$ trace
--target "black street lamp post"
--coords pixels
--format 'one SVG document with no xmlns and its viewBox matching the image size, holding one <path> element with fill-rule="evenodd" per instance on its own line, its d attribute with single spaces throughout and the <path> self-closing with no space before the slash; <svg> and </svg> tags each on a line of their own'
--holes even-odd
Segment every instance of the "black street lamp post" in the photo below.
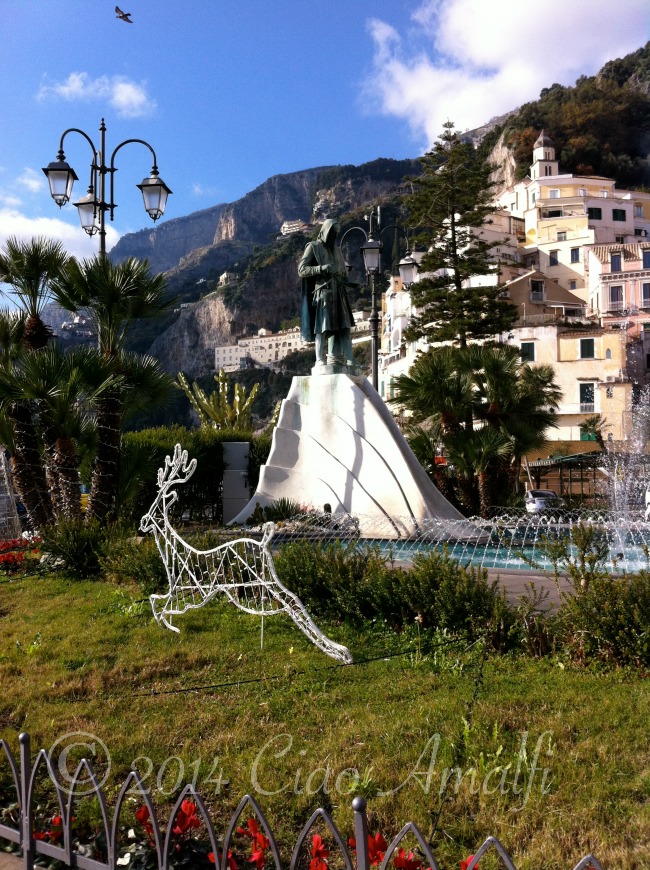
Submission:
<svg viewBox="0 0 650 870">
<path fill-rule="evenodd" d="M 374 209 L 372 209 L 369 216 L 369 228 L 367 240 L 361 249 L 363 255 L 365 270 L 370 282 L 371 296 L 371 312 L 369 321 L 371 336 L 372 384 L 374 389 L 378 391 L 378 354 L 379 344 L 378 331 L 379 317 L 376 294 L 376 279 L 380 271 L 382 244 L 380 240 L 375 240 L 373 236 L 373 225 Z"/>
<path fill-rule="evenodd" d="M 372 368 L 371 379 L 374 389 L 378 391 L 379 322 L 380 318 L 377 302 L 377 292 L 376 281 L 381 271 L 381 258 L 383 247 L 380 236 L 387 230 L 393 228 L 399 230 L 405 234 L 408 243 L 408 237 L 405 228 L 392 224 L 377 232 L 379 239 L 374 238 L 375 230 L 374 223 L 376 219 L 377 231 L 380 224 L 380 209 L 373 207 L 368 216 L 369 225 L 367 234 L 362 227 L 355 226 L 348 229 L 341 238 L 341 246 L 348 233 L 354 230 L 360 230 L 367 239 L 360 249 L 364 260 L 364 266 L 371 290 L 371 311 L 369 321 L 371 337 L 371 364 Z M 403 285 L 408 288 L 414 281 L 418 271 L 418 263 L 408 251 L 398 265 Z"/>
<path fill-rule="evenodd" d="M 66 135 L 72 132 L 80 134 L 90 145 L 93 155 L 90 170 L 90 180 L 87 194 L 74 203 L 78 210 L 81 226 L 90 236 L 99 233 L 101 257 L 106 254 L 105 214 L 109 211 L 111 222 L 114 218 L 114 211 L 117 205 L 114 201 L 114 189 L 115 157 L 122 147 L 131 143 L 139 143 L 148 148 L 153 156 L 153 164 L 150 175 L 136 186 L 142 191 L 145 209 L 154 222 L 164 213 L 167 198 L 171 191 L 159 176 L 155 151 L 150 144 L 141 139 L 128 139 L 119 144 L 112 153 L 109 165 L 105 163 L 106 153 L 106 126 L 103 118 L 100 125 L 100 148 L 96 148 L 92 140 L 84 131 L 77 128 L 68 128 L 61 136 L 57 159 L 42 169 L 48 180 L 52 197 L 60 208 L 70 200 L 73 184 L 79 178 L 66 161 L 63 146 Z M 110 175 L 109 200 L 106 200 L 106 174 Z"/>
</svg>

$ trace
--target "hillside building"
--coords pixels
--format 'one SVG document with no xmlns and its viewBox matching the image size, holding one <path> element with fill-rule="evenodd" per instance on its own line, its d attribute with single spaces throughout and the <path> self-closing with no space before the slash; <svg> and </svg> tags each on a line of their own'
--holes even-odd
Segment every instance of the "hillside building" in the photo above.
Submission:
<svg viewBox="0 0 650 870">
<path fill-rule="evenodd" d="M 224 271 L 219 277 L 217 287 L 223 287 L 228 286 L 238 281 L 240 276 L 236 273 L 227 271 Z"/>
<path fill-rule="evenodd" d="M 260 329 L 254 337 L 241 339 L 234 345 L 215 347 L 215 370 L 223 369 L 227 372 L 237 371 L 252 366 L 260 366 L 271 367 L 283 359 L 291 352 L 303 349 L 308 344 L 301 339 L 299 326 L 277 333 L 273 333 L 266 329 Z"/>
<path fill-rule="evenodd" d="M 497 196 L 496 204 L 512 215 L 523 220 L 525 239 L 520 251 L 522 261 L 531 268 L 537 268 L 588 302 L 588 257 L 585 249 L 593 245 L 626 244 L 642 242 L 650 237 L 650 194 L 636 191 L 617 190 L 614 179 L 597 176 L 580 176 L 560 173 L 553 143 L 543 130 L 534 145 L 530 175 Z"/>
<path fill-rule="evenodd" d="M 552 365 L 563 395 L 559 410 L 559 427 L 548 432 L 549 440 L 578 441 L 587 437 L 583 427 L 585 419 L 599 413 L 606 419 L 606 438 L 623 444 L 630 438 L 631 410 L 641 386 L 650 382 L 650 193 L 617 190 L 614 179 L 560 173 L 554 144 L 543 130 L 534 146 L 529 176 L 501 193 L 494 202 L 499 210 L 481 230 L 481 237 L 500 242 L 494 250 L 495 272 L 488 276 L 478 276 L 471 280 L 480 284 L 504 282 L 503 296 L 518 308 L 519 317 L 511 330 L 497 337 L 499 341 L 517 346 L 524 361 Z M 405 344 L 402 336 L 414 312 L 409 291 L 396 279 L 392 279 L 386 294 L 379 385 L 380 394 L 388 399 L 393 393 L 393 380 L 400 374 L 407 373 L 420 350 L 426 350 L 427 343 Z"/>
<path fill-rule="evenodd" d="M 309 233 L 313 227 L 301 219 L 295 220 L 285 220 L 280 227 L 280 236 L 287 236 L 299 233 Z"/>
</svg>

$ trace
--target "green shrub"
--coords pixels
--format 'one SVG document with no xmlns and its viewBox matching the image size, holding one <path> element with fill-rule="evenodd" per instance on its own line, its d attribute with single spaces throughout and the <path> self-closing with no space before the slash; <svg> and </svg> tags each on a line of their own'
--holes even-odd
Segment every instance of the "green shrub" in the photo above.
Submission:
<svg viewBox="0 0 650 870">
<path fill-rule="evenodd" d="M 44 528 L 41 533 L 43 553 L 49 555 L 54 562 L 53 567 L 60 563 L 60 567 L 77 579 L 95 576 L 101 572 L 102 559 L 111 541 L 117 533 L 115 527 L 103 524 L 94 519 L 87 522 L 76 520 L 60 520 Z"/>
<path fill-rule="evenodd" d="M 405 614 L 409 619 L 419 618 L 423 627 L 443 628 L 453 632 L 465 632 L 471 637 L 485 636 L 488 645 L 493 648 L 503 650 L 516 644 L 518 635 L 516 613 L 508 605 L 496 579 L 490 583 L 486 570 L 470 566 L 464 567 L 444 553 L 433 551 L 426 554 L 418 554 L 414 557 L 412 569 L 405 573 L 402 591 Z"/>
<path fill-rule="evenodd" d="M 443 628 L 449 631 L 468 633 L 470 637 L 486 636 L 488 644 L 497 649 L 509 648 L 517 643 L 516 614 L 507 604 L 497 582 L 489 583 L 486 571 L 463 567 L 443 553 L 416 554 L 411 570 L 392 567 L 378 549 L 369 546 L 362 550 L 339 542 L 312 544 L 307 541 L 296 541 L 281 547 L 274 561 L 281 581 L 298 596 L 314 615 L 355 621 L 379 619 L 398 629 L 417 620 L 423 628 Z"/>
<path fill-rule="evenodd" d="M 564 595 L 557 617 L 560 641 L 573 659 L 583 663 L 593 660 L 620 665 L 650 666 L 650 571 L 643 570 L 633 575 L 593 575 L 588 586 L 573 585 L 572 594 Z"/>
<path fill-rule="evenodd" d="M 261 509 L 265 521 L 271 521 L 275 522 L 279 521 L 288 520 L 303 512 L 301 505 L 297 502 L 287 498 L 283 497 Z"/>
<path fill-rule="evenodd" d="M 134 467 L 133 455 L 147 456 L 146 473 L 138 487 L 130 480 L 131 500 L 122 515 L 137 524 L 152 502 L 157 491 L 157 475 L 152 470 L 163 466 L 166 455 L 173 455 L 175 443 L 180 443 L 191 459 L 197 459 L 197 470 L 188 482 L 178 487 L 178 499 L 173 508 L 174 516 L 192 520 L 220 522 L 222 517 L 222 491 L 224 464 L 222 445 L 224 441 L 248 440 L 247 436 L 205 428 L 189 429 L 179 426 L 170 426 L 124 434 L 122 441 L 122 464 L 125 469 Z"/>
<path fill-rule="evenodd" d="M 102 568 L 111 579 L 118 582 L 135 581 L 146 595 L 166 592 L 168 587 L 168 578 L 164 564 L 153 537 L 134 537 L 130 535 L 117 538 L 111 541 L 101 559 Z M 209 550 L 224 542 L 224 535 L 211 530 L 203 530 L 186 535 L 185 539 L 198 550 Z"/>
<path fill-rule="evenodd" d="M 295 541 L 281 547 L 274 559 L 280 580 L 295 593 L 314 615 L 337 619 L 346 618 L 354 622 L 376 615 L 371 603 L 372 593 L 367 578 L 370 564 L 378 572 L 374 562 L 377 558 L 370 550 L 360 551 L 339 541 L 314 544 L 307 541 Z"/>
<path fill-rule="evenodd" d="M 249 466 L 248 471 L 249 489 L 251 494 L 255 492 L 259 481 L 260 467 L 266 463 L 272 446 L 272 433 L 266 432 L 258 436 L 253 436 L 250 442 L 249 453 Z"/>
<path fill-rule="evenodd" d="M 131 580 L 137 582 L 145 595 L 162 592 L 167 589 L 168 581 L 163 561 L 152 537 L 142 538 L 124 537 L 112 541 L 101 558 L 101 564 L 102 568 L 110 579 L 120 582 Z"/>
</svg>

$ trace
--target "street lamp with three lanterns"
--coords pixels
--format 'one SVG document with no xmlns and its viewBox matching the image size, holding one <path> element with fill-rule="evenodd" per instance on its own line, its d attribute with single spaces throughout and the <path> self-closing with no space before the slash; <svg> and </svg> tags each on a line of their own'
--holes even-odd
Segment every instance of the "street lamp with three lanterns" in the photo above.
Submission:
<svg viewBox="0 0 650 870">
<path fill-rule="evenodd" d="M 159 176 L 155 151 L 149 143 L 141 139 L 128 139 L 119 144 L 112 153 L 109 165 L 105 163 L 106 151 L 105 138 L 106 126 L 103 118 L 100 127 L 100 148 L 96 148 L 91 138 L 80 128 L 68 128 L 61 136 L 57 159 L 42 169 L 49 182 L 51 196 L 60 208 L 71 200 L 73 184 L 78 178 L 74 170 L 66 161 L 63 148 L 65 137 L 72 132 L 80 134 L 90 145 L 93 155 L 90 170 L 90 179 L 87 193 L 73 204 L 77 207 L 82 228 L 90 235 L 99 234 L 101 256 L 106 254 L 105 214 L 109 211 L 111 222 L 114 218 L 114 188 L 115 158 L 120 149 L 131 142 L 141 144 L 149 149 L 153 157 L 153 165 L 149 176 L 136 186 L 142 191 L 145 209 L 154 222 L 164 214 L 167 198 L 171 191 Z M 106 200 L 106 175 L 110 176 L 109 196 Z"/>
</svg>

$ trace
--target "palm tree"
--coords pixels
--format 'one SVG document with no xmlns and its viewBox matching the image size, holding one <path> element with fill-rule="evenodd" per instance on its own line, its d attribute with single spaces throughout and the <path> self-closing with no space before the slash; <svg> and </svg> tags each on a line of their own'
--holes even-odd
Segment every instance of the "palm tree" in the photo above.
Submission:
<svg viewBox="0 0 650 870">
<path fill-rule="evenodd" d="M 0 314 L 0 412 L 2 419 L 3 442 L 11 454 L 10 463 L 14 487 L 26 510 L 32 528 L 37 529 L 49 523 L 53 515 L 51 497 L 43 463 L 40 435 L 36 425 L 34 403 L 25 398 L 23 391 L 15 385 L 15 369 L 25 357 L 25 340 L 26 318 L 23 312 L 3 310 Z"/>
<path fill-rule="evenodd" d="M 432 425 L 426 426 L 419 424 L 410 423 L 405 426 L 405 436 L 417 459 L 443 496 L 457 507 L 459 506 L 452 480 L 448 472 L 447 465 L 441 462 L 440 448 L 442 444 L 441 431 L 439 426 Z"/>
<path fill-rule="evenodd" d="M 27 354 L 17 374 L 18 386 L 27 398 L 34 400 L 38 409 L 38 416 L 44 449 L 45 465 L 55 514 L 68 518 L 79 518 L 81 514 L 79 469 L 80 463 L 79 446 L 94 442 L 94 423 L 91 412 L 103 393 L 119 384 L 119 380 L 113 373 L 111 364 L 99 355 L 95 349 L 77 348 L 65 353 L 56 346 Z"/>
<path fill-rule="evenodd" d="M 83 309 L 94 325 L 98 336 L 98 349 L 101 355 L 112 362 L 114 375 L 123 377 L 123 383 L 105 391 L 97 403 L 96 419 L 97 431 L 97 448 L 88 509 L 89 516 L 103 519 L 115 510 L 119 483 L 120 443 L 125 399 L 128 388 L 128 374 L 124 348 L 125 339 L 129 328 L 135 319 L 155 316 L 165 310 L 172 302 L 165 295 L 166 284 L 163 275 L 151 275 L 147 262 L 131 258 L 115 266 L 107 257 L 98 257 L 80 262 L 71 258 L 66 268 L 53 284 L 53 296 L 64 309 L 72 311 Z"/>
<path fill-rule="evenodd" d="M 23 351 L 29 352 L 46 346 L 52 332 L 44 323 L 41 316 L 42 310 L 48 299 L 51 282 L 60 274 L 68 259 L 61 243 L 38 237 L 26 242 L 10 236 L 0 254 L 0 280 L 11 287 L 10 294 L 24 314 L 21 341 Z M 27 511 L 31 525 L 37 529 L 52 519 L 52 505 L 41 457 L 39 435 L 34 422 L 33 408 L 23 397 L 17 397 L 15 401 L 3 404 L 3 411 L 13 433 L 13 449 L 11 457 L 11 466 L 14 485 Z M 16 360 L 18 348 L 10 337 L 11 328 L 1 336 L 4 371 Z"/>
<path fill-rule="evenodd" d="M 500 498 L 507 497 L 517 484 L 521 459 L 528 451 L 543 444 L 548 428 L 556 425 L 556 409 L 562 393 L 554 382 L 554 372 L 550 366 L 529 366 L 522 362 L 516 349 L 509 346 L 472 344 L 465 347 L 437 347 L 418 357 L 409 374 L 396 379 L 396 396 L 393 402 L 404 405 L 412 414 L 415 422 L 427 422 L 439 439 L 454 471 L 458 499 L 466 510 L 480 509 L 484 513 L 498 494 Z"/>
<path fill-rule="evenodd" d="M 606 447 L 604 435 L 605 430 L 612 427 L 608 424 L 607 419 L 598 413 L 584 418 L 581 424 L 581 430 L 585 435 L 592 436 L 599 446 L 601 451 L 606 451 Z"/>
<path fill-rule="evenodd" d="M 470 345 L 459 353 L 464 365 L 471 371 L 474 388 L 473 416 L 475 421 L 480 422 L 492 429 L 504 432 L 511 440 L 511 454 L 492 464 L 489 473 L 495 476 L 490 485 L 495 492 L 510 493 L 516 488 L 523 457 L 532 450 L 544 446 L 548 429 L 557 426 L 557 407 L 562 395 L 561 388 L 554 382 L 555 372 L 549 365 L 529 365 L 522 361 L 517 349 L 508 345 Z"/>
<path fill-rule="evenodd" d="M 390 402 L 406 407 L 411 413 L 413 422 L 418 423 L 428 420 L 440 426 L 443 436 L 452 435 L 467 427 L 468 416 L 471 412 L 472 404 L 472 373 L 464 370 L 458 365 L 458 348 L 445 346 L 433 349 L 419 356 L 407 375 L 398 376 L 395 380 L 395 396 Z"/>
<path fill-rule="evenodd" d="M 0 281 L 10 285 L 11 289 L 10 293 L 26 316 L 24 339 L 25 347 L 32 350 L 45 347 L 52 334 L 50 329 L 44 324 L 41 315 L 43 307 L 49 300 L 50 285 L 61 273 L 69 259 L 61 243 L 43 238 L 34 238 L 29 241 L 23 241 L 11 236 L 6 242 L 4 250 L 0 251 Z"/>
</svg>

